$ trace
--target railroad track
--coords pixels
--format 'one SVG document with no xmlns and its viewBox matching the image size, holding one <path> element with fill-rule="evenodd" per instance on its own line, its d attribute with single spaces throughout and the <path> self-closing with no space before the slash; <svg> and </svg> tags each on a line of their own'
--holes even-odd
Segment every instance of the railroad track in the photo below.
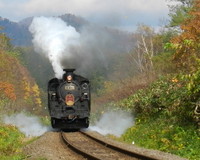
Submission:
<svg viewBox="0 0 200 160">
<path fill-rule="evenodd" d="M 61 137 L 66 145 L 74 151 L 86 158 L 92 160 L 118 160 L 116 159 L 123 160 L 134 160 L 138 159 L 145 160 L 154 160 L 156 159 L 149 156 L 144 155 L 134 152 L 120 148 L 111 144 L 106 143 L 106 142 L 96 138 L 97 137 L 92 136 L 86 132 L 61 132 Z"/>
</svg>

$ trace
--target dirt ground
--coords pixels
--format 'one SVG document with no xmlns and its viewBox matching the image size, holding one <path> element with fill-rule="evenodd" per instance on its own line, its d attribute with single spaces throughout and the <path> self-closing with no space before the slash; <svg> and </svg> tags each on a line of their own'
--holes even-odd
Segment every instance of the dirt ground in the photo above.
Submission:
<svg viewBox="0 0 200 160">
<path fill-rule="evenodd" d="M 39 160 L 37 159 L 46 160 L 44 159 L 51 160 L 81 160 L 85 159 L 72 152 L 66 145 L 62 143 L 59 132 L 47 132 L 38 139 L 31 143 L 27 145 L 23 148 L 23 152 L 27 155 L 28 155 L 27 159 L 30 160 Z"/>
<path fill-rule="evenodd" d="M 69 149 L 62 141 L 60 137 L 60 133 L 51 131 L 47 132 L 36 140 L 31 143 L 27 145 L 23 148 L 23 152 L 27 155 L 26 159 L 31 160 L 79 160 L 83 160 L 84 158 L 78 155 Z M 178 157 L 178 156 L 163 152 L 159 151 L 146 149 L 138 147 L 134 145 L 127 144 L 119 142 L 117 142 L 107 137 L 101 135 L 95 132 L 90 132 L 91 135 L 95 135 L 96 138 L 102 139 L 107 142 L 111 144 L 113 144 L 125 149 L 130 150 L 148 155 L 150 155 L 156 158 L 156 159 L 165 160 L 182 160 L 185 158 Z"/>
</svg>

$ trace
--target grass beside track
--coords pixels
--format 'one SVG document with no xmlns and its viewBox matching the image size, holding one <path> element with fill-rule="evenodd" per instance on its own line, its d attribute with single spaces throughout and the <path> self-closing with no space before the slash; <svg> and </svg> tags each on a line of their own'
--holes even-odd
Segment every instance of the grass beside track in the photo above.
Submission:
<svg viewBox="0 0 200 160">
<path fill-rule="evenodd" d="M 199 150 L 200 138 L 194 126 L 189 125 L 181 126 L 175 123 L 171 122 L 170 122 L 169 118 L 162 118 L 164 117 L 160 118 L 142 121 L 142 119 L 138 120 L 137 119 L 136 125 L 128 129 L 125 134 L 120 139 L 129 143 L 133 143 L 139 146 L 146 148 L 160 150 L 166 152 L 167 152 L 181 156 L 186 158 L 195 160 L 200 159 L 199 154 Z"/>
<path fill-rule="evenodd" d="M 22 152 L 22 150 L 24 135 L 20 132 L 19 131 L 16 127 L 10 125 L 6 125 L 0 124 L 0 159 L 3 160 L 20 160 L 25 158 L 25 156 Z"/>
<path fill-rule="evenodd" d="M 22 151 L 23 146 L 27 145 L 38 139 L 40 137 L 28 137 L 27 139 L 23 133 L 19 131 L 17 127 L 12 125 L 7 125 L 0 122 L 0 160 L 18 160 L 25 159 L 30 156 L 24 154 Z M 39 117 L 41 121 L 40 121 L 43 125 L 48 126 L 50 125 L 50 121 L 49 117 L 45 116 L 41 117 Z M 44 160 L 45 158 L 38 157 L 38 160 Z M 26 113 L 26 114 L 31 116 L 31 114 L 30 113 Z"/>
</svg>

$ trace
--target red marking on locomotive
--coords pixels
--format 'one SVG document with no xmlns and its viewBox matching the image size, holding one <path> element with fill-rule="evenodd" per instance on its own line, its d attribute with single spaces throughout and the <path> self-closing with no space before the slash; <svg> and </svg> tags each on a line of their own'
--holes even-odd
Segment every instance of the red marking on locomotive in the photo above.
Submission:
<svg viewBox="0 0 200 160">
<path fill-rule="evenodd" d="M 67 94 L 65 98 L 66 105 L 71 106 L 73 106 L 75 102 L 75 100 L 73 99 L 75 99 L 73 94 Z"/>
</svg>

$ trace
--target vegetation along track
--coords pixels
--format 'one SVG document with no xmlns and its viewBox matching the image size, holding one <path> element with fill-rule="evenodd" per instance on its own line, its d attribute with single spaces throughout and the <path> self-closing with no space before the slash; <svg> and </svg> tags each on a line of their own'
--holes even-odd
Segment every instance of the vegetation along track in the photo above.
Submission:
<svg viewBox="0 0 200 160">
<path fill-rule="evenodd" d="M 65 144 L 67 144 L 69 148 L 70 148 L 79 154 L 88 159 L 103 160 L 107 160 L 111 159 L 111 160 L 115 159 L 126 160 L 136 159 L 155 160 L 155 158 L 151 158 L 151 157 L 136 153 L 123 149 L 113 145 L 107 143 L 88 134 L 86 133 L 88 132 L 61 132 L 61 136 Z"/>
</svg>

